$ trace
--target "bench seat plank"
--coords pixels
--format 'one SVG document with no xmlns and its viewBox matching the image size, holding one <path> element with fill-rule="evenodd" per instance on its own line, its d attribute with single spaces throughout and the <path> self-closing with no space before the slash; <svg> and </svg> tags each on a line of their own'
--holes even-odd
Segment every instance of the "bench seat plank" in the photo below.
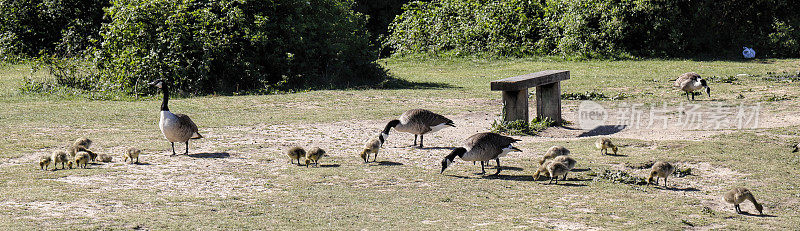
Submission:
<svg viewBox="0 0 800 231">
<path fill-rule="evenodd" d="M 491 91 L 517 91 L 527 89 L 533 87 L 554 83 L 569 79 L 569 71 L 565 70 L 548 70 L 544 71 L 497 80 L 491 82 Z"/>
</svg>

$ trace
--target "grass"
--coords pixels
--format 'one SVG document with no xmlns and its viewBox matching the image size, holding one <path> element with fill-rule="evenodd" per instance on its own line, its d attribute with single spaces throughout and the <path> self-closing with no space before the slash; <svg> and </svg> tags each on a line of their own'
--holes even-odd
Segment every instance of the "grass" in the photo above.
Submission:
<svg viewBox="0 0 800 231">
<path fill-rule="evenodd" d="M 356 155 L 365 137 L 377 133 L 385 122 L 410 108 L 426 108 L 451 116 L 460 116 L 456 128 L 425 136 L 426 145 L 441 146 L 457 145 L 460 140 L 443 135 L 459 136 L 468 129 L 489 130 L 488 122 L 474 118 L 473 113 L 500 120 L 500 93 L 488 90 L 489 81 L 547 69 L 570 69 L 572 78 L 562 83 L 562 92 L 602 92 L 605 96 L 633 95 L 616 101 L 647 104 L 667 103 L 676 106 L 686 99 L 670 88 L 672 80 L 683 72 L 694 71 L 704 76 L 741 76 L 712 83 L 712 101 L 699 96 L 699 103 L 760 104 L 769 112 L 798 113 L 796 100 L 769 100 L 770 95 L 795 99 L 800 93 L 797 82 L 771 80 L 768 73 L 797 73 L 799 60 L 716 61 L 664 60 L 567 62 L 542 59 L 412 59 L 396 58 L 381 61 L 402 81 L 385 90 L 331 90 L 260 96 L 208 96 L 170 100 L 170 109 L 191 115 L 206 138 L 192 143 L 192 152 L 204 155 L 168 157 L 169 147 L 156 127 L 160 96 L 120 101 L 97 101 L 81 95 L 23 95 L 17 90 L 23 79 L 31 75 L 24 65 L 2 66 L 0 78 L 0 122 L 0 192 L 0 230 L 76 229 L 81 230 L 108 229 L 190 230 L 203 229 L 451 229 L 675 229 L 702 228 L 747 229 L 792 229 L 800 226 L 800 184 L 793 177 L 799 174 L 800 157 L 789 152 L 800 136 L 797 125 L 722 133 L 696 140 L 615 139 L 622 156 L 602 156 L 593 147 L 594 138 L 546 139 L 526 138 L 517 145 L 526 152 L 502 158 L 502 177 L 476 177 L 477 167 L 459 160 L 443 174 L 438 174 L 439 163 L 449 150 L 401 148 L 411 139 L 396 132 L 377 158 L 382 163 L 364 164 Z M 114 154 L 115 163 L 76 170 L 40 171 L 35 163 L 37 155 L 61 148 L 79 135 L 93 138 L 100 152 Z M 569 173 L 570 180 L 552 186 L 531 180 L 537 158 L 551 145 L 568 146 L 582 171 Z M 648 169 L 624 167 L 631 163 L 645 163 L 658 160 L 674 162 L 679 169 L 691 169 L 691 175 L 670 178 L 671 188 L 620 183 L 614 180 L 596 180 L 592 173 L 621 171 L 633 178 L 646 178 Z M 732 207 L 721 201 L 722 193 L 733 186 L 749 186 L 771 217 L 735 215 Z M 319 168 L 289 166 L 282 150 L 290 145 L 321 146 L 330 151 Z M 143 149 L 142 165 L 121 164 L 119 153 L 131 145 Z M 563 100 L 566 110 L 580 103 L 576 100 Z M 49 78 L 43 73 L 34 73 L 34 78 Z M 744 204 L 744 211 L 753 211 L 751 205 Z"/>
</svg>

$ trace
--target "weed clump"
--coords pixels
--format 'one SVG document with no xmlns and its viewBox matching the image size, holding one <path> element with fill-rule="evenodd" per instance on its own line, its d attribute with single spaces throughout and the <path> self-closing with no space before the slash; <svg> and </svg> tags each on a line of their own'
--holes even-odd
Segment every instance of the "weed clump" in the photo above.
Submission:
<svg viewBox="0 0 800 231">
<path fill-rule="evenodd" d="M 592 172 L 587 175 L 594 177 L 595 181 L 601 180 L 605 180 L 617 183 L 637 185 L 647 185 L 647 180 L 641 177 L 632 176 L 627 172 L 619 170 L 604 170 L 601 172 Z"/>
<path fill-rule="evenodd" d="M 535 135 L 549 127 L 554 126 L 554 122 L 551 120 L 546 118 L 542 120 L 535 118 L 529 123 L 525 121 L 521 120 L 511 121 L 505 121 L 495 120 L 492 124 L 490 130 L 495 133 L 513 135 Z"/>
<path fill-rule="evenodd" d="M 595 91 L 588 91 L 583 93 L 577 92 L 579 93 L 564 93 L 561 95 L 561 99 L 568 100 L 620 100 L 631 97 L 631 95 L 623 93 L 618 93 L 612 96 L 606 96 L 604 93 Z"/>
</svg>

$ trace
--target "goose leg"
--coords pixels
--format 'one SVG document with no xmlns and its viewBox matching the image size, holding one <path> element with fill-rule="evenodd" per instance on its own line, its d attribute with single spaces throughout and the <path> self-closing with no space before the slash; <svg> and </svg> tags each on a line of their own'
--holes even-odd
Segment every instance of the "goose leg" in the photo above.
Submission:
<svg viewBox="0 0 800 231">
<path fill-rule="evenodd" d="M 567 180 L 567 175 L 569 171 L 568 172 L 564 174 L 563 180 Z"/>
<path fill-rule="evenodd" d="M 415 133 L 415 137 L 414 142 L 412 146 L 416 146 L 417 144 L 417 136 Z"/>
<path fill-rule="evenodd" d="M 668 176 L 666 176 L 664 177 L 665 183 L 664 187 L 667 188 L 668 188 L 667 185 L 667 180 Z"/>
<path fill-rule="evenodd" d="M 686 92 L 687 100 L 691 100 L 689 96 L 689 94 L 690 93 Z"/>
<path fill-rule="evenodd" d="M 376 152 L 375 151 L 374 156 L 373 162 L 377 162 L 377 156 L 378 152 Z"/>
<path fill-rule="evenodd" d="M 172 147 L 172 151 L 173 153 L 172 154 L 173 156 L 176 155 L 175 151 L 174 142 L 171 142 Z"/>
<path fill-rule="evenodd" d="M 189 141 L 186 141 L 185 144 L 186 146 L 185 155 L 188 155 L 189 154 L 188 149 L 189 151 Z"/>
<path fill-rule="evenodd" d="M 497 172 L 493 175 L 499 175 L 499 174 L 501 171 L 502 170 L 500 165 L 499 158 L 496 159 L 497 164 L 496 169 L 497 167 Z"/>
<path fill-rule="evenodd" d="M 418 147 L 423 148 L 423 141 L 424 135 L 420 135 L 420 146 Z"/>
<path fill-rule="evenodd" d="M 481 161 L 481 169 L 482 171 L 480 175 L 484 175 L 486 173 L 484 169 L 484 163 L 485 162 Z"/>
<path fill-rule="evenodd" d="M 735 210 L 737 214 L 741 214 L 741 212 L 740 208 L 738 204 L 735 205 Z"/>
</svg>

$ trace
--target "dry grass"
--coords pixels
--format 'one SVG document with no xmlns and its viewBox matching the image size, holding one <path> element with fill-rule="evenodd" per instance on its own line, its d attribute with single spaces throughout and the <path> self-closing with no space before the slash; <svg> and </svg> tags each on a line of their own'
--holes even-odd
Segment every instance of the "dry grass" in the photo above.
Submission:
<svg viewBox="0 0 800 231">
<path fill-rule="evenodd" d="M 636 97 L 626 98 L 623 103 L 654 103 L 663 100 L 675 105 L 686 99 L 667 87 L 670 79 L 685 71 L 695 71 L 705 75 L 757 74 L 797 68 L 795 60 L 772 60 L 768 63 L 754 62 L 634 61 L 608 62 L 555 62 L 528 60 L 412 60 L 392 59 L 384 62 L 399 77 L 414 82 L 448 83 L 450 87 L 427 89 L 365 90 L 336 90 L 265 96 L 202 97 L 170 101 L 172 110 L 190 115 L 206 138 L 192 143 L 190 156 L 169 157 L 169 145 L 157 130 L 158 98 L 139 101 L 94 101 L 53 96 L 23 96 L 16 93 L 14 85 L 27 74 L 21 66 L 8 66 L 0 72 L 0 105 L 8 109 L 0 112 L 0 191 L 0 230 L 37 229 L 136 229 L 161 230 L 232 229 L 669 229 L 792 229 L 800 226 L 800 184 L 793 177 L 799 174 L 800 157 L 789 152 L 800 137 L 800 120 L 783 119 L 800 112 L 797 101 L 789 100 L 766 102 L 763 128 L 743 131 L 686 130 L 674 129 L 662 131 L 628 129 L 611 135 L 621 147 L 620 156 L 603 156 L 593 147 L 594 137 L 579 138 L 580 131 L 554 127 L 535 137 L 523 137 L 520 146 L 525 152 L 511 154 L 500 162 L 505 168 L 500 177 L 475 176 L 481 167 L 459 160 L 443 174 L 438 174 L 440 159 L 469 135 L 487 130 L 493 120 L 499 118 L 499 93 L 487 91 L 490 80 L 541 69 L 570 69 L 573 77 L 562 86 L 567 93 L 600 90 L 611 96 L 621 92 L 636 92 Z M 446 114 L 459 126 L 426 136 L 426 149 L 409 148 L 413 136 L 393 132 L 378 156 L 379 163 L 364 164 L 357 154 L 364 141 L 379 132 L 384 123 L 404 110 L 420 106 Z M 90 165 L 89 169 L 40 171 L 36 163 L 38 155 L 65 147 L 72 139 L 81 136 L 93 138 L 95 151 L 115 156 L 114 163 Z M 712 83 L 714 100 L 699 103 L 756 103 L 768 94 L 800 95 L 797 83 L 774 82 L 754 77 L 734 83 Z M 625 171 L 634 176 L 646 177 L 646 170 L 625 167 L 654 160 L 668 160 L 683 168 L 693 168 L 691 176 L 670 178 L 670 187 L 629 185 L 594 179 L 590 173 L 607 169 Z M 531 180 L 537 158 L 551 145 L 562 145 L 570 149 L 578 163 L 568 180 L 553 186 Z M 747 186 L 764 205 L 767 217 L 737 215 L 722 199 L 722 193 L 733 186 Z M 324 147 L 330 156 L 322 159 L 319 168 L 289 165 L 283 150 L 294 145 Z M 128 146 L 142 149 L 141 165 L 124 164 L 119 157 Z M 565 101 L 565 119 L 574 120 L 577 101 Z M 748 203 L 742 210 L 753 211 Z"/>
</svg>

